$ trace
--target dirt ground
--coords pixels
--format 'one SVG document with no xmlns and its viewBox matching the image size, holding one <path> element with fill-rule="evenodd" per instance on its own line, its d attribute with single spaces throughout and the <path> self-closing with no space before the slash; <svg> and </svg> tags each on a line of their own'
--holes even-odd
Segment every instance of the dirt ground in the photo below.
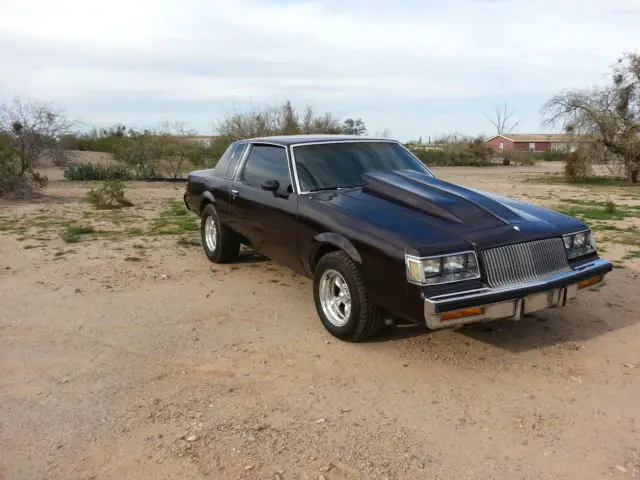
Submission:
<svg viewBox="0 0 640 480">
<path fill-rule="evenodd" d="M 396 327 L 387 335 L 363 344 L 340 343 L 322 328 L 313 305 L 310 282 L 269 261 L 246 254 L 238 264 L 224 266 L 208 263 L 191 225 L 161 213 L 172 199 L 181 201 L 182 184 L 130 184 L 127 195 L 137 207 L 109 213 L 96 212 L 82 199 L 89 186 L 55 181 L 46 190 L 46 197 L 34 203 L 0 202 L 0 346 L 0 479 L 490 479 L 619 479 L 640 478 L 640 260 L 626 256 L 632 247 L 604 240 L 605 256 L 618 262 L 606 285 L 583 295 L 563 311 L 546 311 L 516 322 L 504 321 L 432 333 L 421 327 Z M 433 169 L 444 179 L 553 206 L 562 198 L 612 198 L 631 206 L 640 204 L 640 197 L 623 189 L 602 190 L 522 182 L 525 177 L 558 168 L 550 165 L 539 168 Z M 71 234 L 69 219 L 95 227 L 94 232 Z M 639 228 L 638 218 L 624 220 L 629 228 Z"/>
</svg>

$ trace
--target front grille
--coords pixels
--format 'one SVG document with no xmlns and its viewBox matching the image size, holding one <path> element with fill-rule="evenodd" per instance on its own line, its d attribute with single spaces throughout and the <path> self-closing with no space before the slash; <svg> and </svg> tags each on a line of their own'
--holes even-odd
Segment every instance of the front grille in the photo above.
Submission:
<svg viewBox="0 0 640 480">
<path fill-rule="evenodd" d="M 487 281 L 490 287 L 496 288 L 548 279 L 558 274 L 571 271 L 567 258 L 563 242 L 561 238 L 551 238 L 488 249 L 481 252 L 487 276 Z"/>
</svg>

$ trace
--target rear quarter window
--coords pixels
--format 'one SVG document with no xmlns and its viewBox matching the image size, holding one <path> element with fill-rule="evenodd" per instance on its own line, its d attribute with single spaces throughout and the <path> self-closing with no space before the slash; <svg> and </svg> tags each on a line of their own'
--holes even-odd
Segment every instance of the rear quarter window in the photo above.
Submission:
<svg viewBox="0 0 640 480">
<path fill-rule="evenodd" d="M 227 148 L 216 164 L 213 170 L 215 176 L 224 176 L 228 178 L 227 174 L 230 170 L 230 167 L 232 167 L 231 171 L 234 171 L 237 164 L 237 160 L 244 149 L 245 143 L 234 142 Z"/>
</svg>

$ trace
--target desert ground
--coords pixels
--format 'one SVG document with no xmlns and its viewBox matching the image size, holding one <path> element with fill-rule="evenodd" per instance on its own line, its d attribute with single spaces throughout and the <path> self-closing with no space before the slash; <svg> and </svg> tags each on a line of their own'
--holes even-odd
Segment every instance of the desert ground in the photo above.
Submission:
<svg viewBox="0 0 640 480">
<path fill-rule="evenodd" d="M 312 301 L 311 281 L 247 251 L 236 265 L 213 265 L 201 250 L 196 216 L 184 212 L 181 183 L 128 183 L 127 196 L 136 206 L 117 210 L 97 210 L 84 200 L 91 183 L 67 182 L 56 175 L 40 199 L 0 202 L 0 479 L 503 479 L 640 479 L 640 187 L 586 187 L 531 182 L 526 179 L 559 170 L 555 164 L 526 167 L 433 168 L 435 175 L 450 181 L 521 198 L 540 205 L 568 209 L 593 223 L 603 255 L 617 265 L 604 286 L 586 292 L 564 310 L 548 310 L 515 322 L 503 321 L 435 332 L 416 326 L 397 326 L 382 336 L 361 344 L 344 343 L 330 336 L 319 321 Z M 616 214 L 606 214 L 601 207 L 606 200 L 616 203 Z"/>
</svg>

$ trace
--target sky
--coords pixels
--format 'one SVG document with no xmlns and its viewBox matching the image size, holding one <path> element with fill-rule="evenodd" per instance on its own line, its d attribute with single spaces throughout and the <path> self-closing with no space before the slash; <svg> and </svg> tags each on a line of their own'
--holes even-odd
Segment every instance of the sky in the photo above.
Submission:
<svg viewBox="0 0 640 480">
<path fill-rule="evenodd" d="M 609 82 L 610 67 L 623 52 L 640 52 L 640 0 L 347 0 L 76 0 L 3 0 L 0 21 L 0 102 L 14 99 L 54 102 L 69 116 L 100 127 L 123 122 L 127 127 L 150 128 L 164 121 L 181 121 L 201 134 L 213 134 L 215 122 L 234 111 L 290 101 L 300 109 L 311 104 L 317 112 L 330 112 L 343 118 L 361 116 L 373 136 L 386 130 L 402 141 L 451 133 L 492 135 L 495 131 L 485 116 L 506 101 L 514 112 L 520 134 L 545 131 L 540 110 L 547 98 L 568 88 L 581 88 Z"/>
</svg>

